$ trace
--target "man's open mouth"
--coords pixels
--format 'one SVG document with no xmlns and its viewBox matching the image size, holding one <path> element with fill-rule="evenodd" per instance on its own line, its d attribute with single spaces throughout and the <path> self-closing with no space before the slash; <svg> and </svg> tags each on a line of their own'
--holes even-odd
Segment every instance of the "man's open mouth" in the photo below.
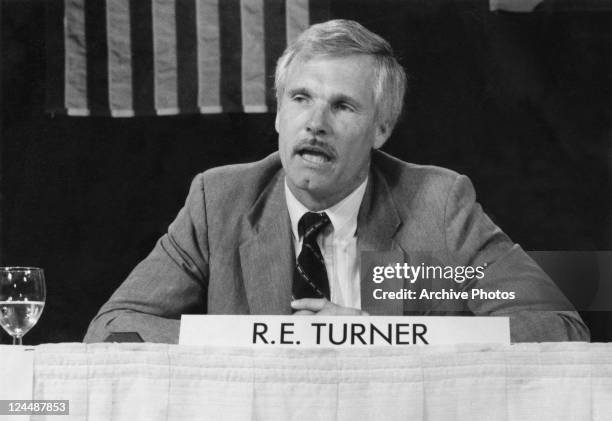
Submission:
<svg viewBox="0 0 612 421">
<path fill-rule="evenodd" d="M 306 146 L 298 149 L 296 153 L 304 159 L 305 161 L 316 164 L 323 164 L 332 161 L 333 157 L 330 153 L 321 148 L 317 147 Z"/>
</svg>

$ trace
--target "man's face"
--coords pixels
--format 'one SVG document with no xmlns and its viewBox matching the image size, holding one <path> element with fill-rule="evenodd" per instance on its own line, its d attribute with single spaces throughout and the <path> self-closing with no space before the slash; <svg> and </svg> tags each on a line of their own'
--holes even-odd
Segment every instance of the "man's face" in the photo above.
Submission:
<svg viewBox="0 0 612 421">
<path fill-rule="evenodd" d="M 305 205 L 315 211 L 329 207 L 343 199 L 365 179 L 368 173 L 371 150 L 382 146 L 388 137 L 388 126 L 377 121 L 374 93 L 373 58 L 363 55 L 353 55 L 345 57 L 331 57 L 323 56 L 302 60 L 297 56 L 289 67 L 284 92 L 280 101 L 275 126 L 279 136 L 279 151 L 289 187 L 295 196 Z"/>
</svg>

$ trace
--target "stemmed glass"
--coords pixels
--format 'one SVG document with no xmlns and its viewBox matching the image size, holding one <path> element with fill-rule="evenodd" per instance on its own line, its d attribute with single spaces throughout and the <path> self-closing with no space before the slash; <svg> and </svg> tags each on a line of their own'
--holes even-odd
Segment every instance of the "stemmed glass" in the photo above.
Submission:
<svg viewBox="0 0 612 421">
<path fill-rule="evenodd" d="M 13 337 L 13 345 L 22 345 L 22 338 L 37 322 L 43 310 L 46 297 L 46 289 L 43 269 L 32 267 L 0 267 L 0 324 L 8 334 Z"/>
</svg>

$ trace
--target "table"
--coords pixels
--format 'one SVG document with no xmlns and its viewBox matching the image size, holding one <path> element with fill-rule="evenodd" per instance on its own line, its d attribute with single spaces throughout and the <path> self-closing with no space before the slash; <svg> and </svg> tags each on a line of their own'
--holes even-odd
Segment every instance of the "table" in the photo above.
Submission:
<svg viewBox="0 0 612 421">
<path fill-rule="evenodd" d="M 31 417 L 32 419 L 77 420 L 360 420 L 612 420 L 612 344 L 556 343 L 502 345 L 471 345 L 350 349 L 217 348 L 156 344 L 94 344 L 67 343 L 42 345 L 33 347 L 33 399 L 69 399 L 70 416 Z M 9 356 L 8 345 L 0 346 L 0 359 Z M 1 376 L 0 388 L 10 388 L 10 379 Z"/>
</svg>

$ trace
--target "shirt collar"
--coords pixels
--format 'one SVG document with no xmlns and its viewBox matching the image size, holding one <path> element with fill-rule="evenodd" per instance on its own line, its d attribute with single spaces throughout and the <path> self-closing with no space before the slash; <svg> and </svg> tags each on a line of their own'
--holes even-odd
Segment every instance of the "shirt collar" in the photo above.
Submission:
<svg viewBox="0 0 612 421">
<path fill-rule="evenodd" d="M 358 214 L 366 189 L 368 176 L 364 181 L 346 197 L 336 204 L 326 209 L 319 211 L 327 214 L 333 227 L 335 238 L 340 239 L 354 236 L 357 228 L 357 220 Z M 299 239 L 298 230 L 298 223 L 302 216 L 310 210 L 303 205 L 293 194 L 289 188 L 285 178 L 285 197 L 290 217 L 292 230 L 295 239 Z"/>
</svg>

